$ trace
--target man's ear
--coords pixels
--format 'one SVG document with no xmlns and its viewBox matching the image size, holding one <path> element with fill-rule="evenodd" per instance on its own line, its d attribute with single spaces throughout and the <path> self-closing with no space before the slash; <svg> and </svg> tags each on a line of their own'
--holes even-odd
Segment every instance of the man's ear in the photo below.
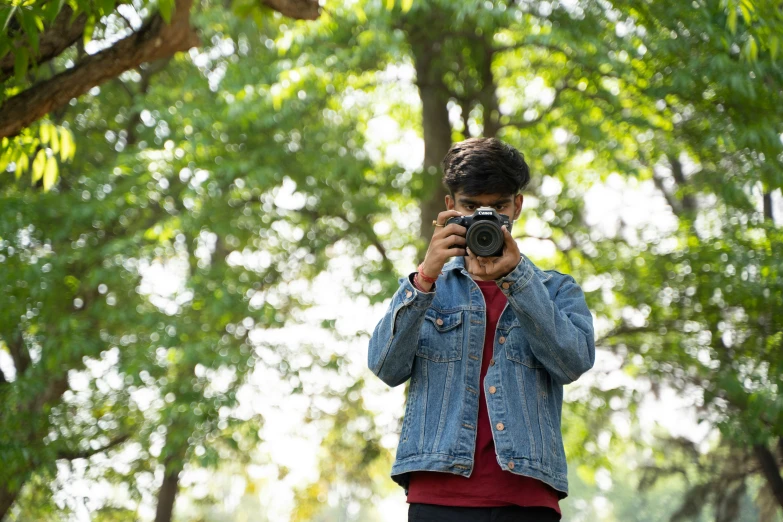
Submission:
<svg viewBox="0 0 783 522">
<path fill-rule="evenodd" d="M 513 220 L 514 222 L 518 218 L 520 214 L 522 209 L 523 199 L 523 195 L 521 194 L 517 194 L 514 199 L 515 206 L 515 210 L 514 213 Z"/>
<path fill-rule="evenodd" d="M 455 206 L 455 200 L 450 196 L 452 195 L 446 195 L 445 198 L 445 202 L 447 210 L 453 210 Z"/>
</svg>

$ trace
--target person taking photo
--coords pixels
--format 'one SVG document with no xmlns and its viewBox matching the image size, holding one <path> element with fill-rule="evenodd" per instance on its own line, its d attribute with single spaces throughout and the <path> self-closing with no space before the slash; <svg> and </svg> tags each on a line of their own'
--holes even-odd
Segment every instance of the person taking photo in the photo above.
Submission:
<svg viewBox="0 0 783 522">
<path fill-rule="evenodd" d="M 369 341 L 368 367 L 392 388 L 410 380 L 404 417 L 391 477 L 407 494 L 408 521 L 509 521 L 547 522 L 561 519 L 559 501 L 568 495 L 567 466 L 560 425 L 564 385 L 572 383 L 593 366 L 595 358 L 593 321 L 582 290 L 573 277 L 553 270 L 541 270 L 521 253 L 509 230 L 522 210 L 522 191 L 530 180 L 530 169 L 519 151 L 495 138 L 472 138 L 453 145 L 443 160 L 443 181 L 449 193 L 445 198 L 446 209 L 432 223 L 436 227 L 426 254 L 417 271 L 404 278 Z"/>
</svg>

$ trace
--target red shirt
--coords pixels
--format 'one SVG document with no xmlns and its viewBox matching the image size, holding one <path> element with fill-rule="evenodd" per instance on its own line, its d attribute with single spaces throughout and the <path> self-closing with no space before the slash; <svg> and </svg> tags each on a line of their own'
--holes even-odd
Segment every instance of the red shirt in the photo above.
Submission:
<svg viewBox="0 0 783 522">
<path fill-rule="evenodd" d="M 448 473 L 425 471 L 411 472 L 407 502 L 469 507 L 522 506 L 540 506 L 549 507 L 561 514 L 556 489 L 536 479 L 502 470 L 497 462 L 494 443 L 488 414 L 483 384 L 480 388 L 480 395 L 474 467 L 469 477 Z M 493 355 L 493 349 L 496 325 L 508 301 L 494 281 L 476 281 L 484 296 L 487 309 L 485 339 L 480 377 L 482 384 Z"/>
</svg>

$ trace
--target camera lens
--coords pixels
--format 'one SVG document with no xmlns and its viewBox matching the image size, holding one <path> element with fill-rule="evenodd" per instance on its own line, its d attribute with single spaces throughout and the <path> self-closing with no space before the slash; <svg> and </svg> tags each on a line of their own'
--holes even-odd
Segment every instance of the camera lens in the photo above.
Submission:
<svg viewBox="0 0 783 522">
<path fill-rule="evenodd" d="M 477 244 L 483 247 L 491 246 L 493 240 L 492 236 L 486 231 L 482 231 L 476 238 Z"/>
<path fill-rule="evenodd" d="M 501 252 L 504 241 L 502 230 L 496 223 L 489 221 L 480 221 L 473 224 L 469 229 L 466 238 L 467 245 L 474 254 L 478 256 L 493 256 L 497 255 Z"/>
</svg>

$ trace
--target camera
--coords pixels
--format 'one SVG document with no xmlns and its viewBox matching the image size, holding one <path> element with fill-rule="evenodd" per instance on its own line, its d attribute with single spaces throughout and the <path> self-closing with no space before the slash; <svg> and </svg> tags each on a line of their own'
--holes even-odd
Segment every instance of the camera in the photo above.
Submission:
<svg viewBox="0 0 783 522">
<path fill-rule="evenodd" d="M 505 239 L 501 227 L 505 224 L 510 233 L 512 225 L 508 215 L 498 214 L 492 207 L 479 207 L 472 216 L 463 216 L 448 218 L 446 225 L 454 223 L 467 228 L 466 239 L 467 246 L 474 255 L 482 257 L 492 257 L 501 256 L 504 248 Z"/>
</svg>

